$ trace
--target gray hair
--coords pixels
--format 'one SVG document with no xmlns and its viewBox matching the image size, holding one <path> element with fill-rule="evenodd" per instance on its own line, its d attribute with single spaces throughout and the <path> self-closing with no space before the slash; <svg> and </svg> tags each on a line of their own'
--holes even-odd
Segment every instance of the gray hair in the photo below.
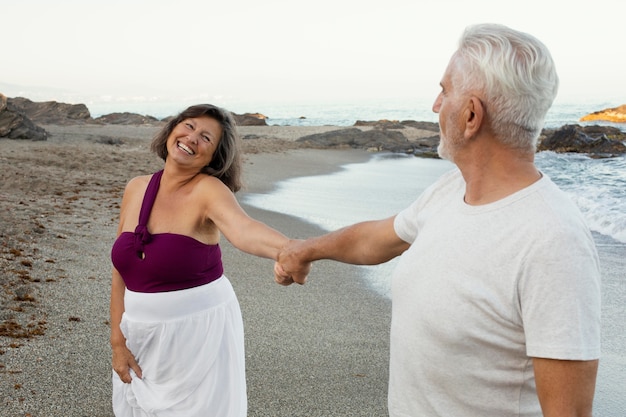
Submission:
<svg viewBox="0 0 626 417">
<path fill-rule="evenodd" d="M 458 69 L 463 80 L 461 88 L 465 91 L 478 90 L 483 94 L 484 105 L 494 133 L 503 143 L 517 149 L 535 152 L 538 137 L 544 124 L 545 117 L 557 94 L 559 81 L 554 62 L 549 51 L 545 45 L 533 36 L 496 24 L 482 24 L 467 27 L 459 42 L 459 47 L 456 53 Z"/>
</svg>

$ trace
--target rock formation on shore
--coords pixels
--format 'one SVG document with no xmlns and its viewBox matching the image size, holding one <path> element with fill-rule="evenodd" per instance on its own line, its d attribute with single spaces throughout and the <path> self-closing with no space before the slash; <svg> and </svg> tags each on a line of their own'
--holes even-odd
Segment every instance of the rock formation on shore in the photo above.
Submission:
<svg viewBox="0 0 626 417">
<path fill-rule="evenodd" d="M 61 103 L 54 101 L 38 102 L 34 102 L 26 98 L 20 97 L 7 99 L 11 104 L 22 113 L 28 116 L 29 119 L 36 123 L 43 124 L 73 124 L 87 121 L 91 118 L 90 113 L 85 104 L 73 104 Z"/>
<path fill-rule="evenodd" d="M 332 131 L 304 136 L 296 141 L 312 148 L 353 148 L 366 149 L 372 151 L 385 151 L 410 154 L 422 157 L 438 158 L 437 149 L 439 142 L 439 134 L 435 134 L 410 140 L 400 131 L 405 128 L 404 122 L 389 123 L 389 121 L 375 122 L 367 122 L 359 121 L 354 126 L 373 126 L 374 129 L 362 130 L 357 127 L 336 129 Z"/>
<path fill-rule="evenodd" d="M 42 128 L 36 125 L 21 111 L 12 104 L 7 97 L 0 93 L 0 138 L 4 137 L 12 139 L 47 140 L 47 132 Z"/>
<path fill-rule="evenodd" d="M 626 104 L 625 104 L 618 107 L 606 109 L 591 113 L 580 118 L 580 122 L 587 121 L 606 121 L 616 123 L 626 123 Z"/>
<path fill-rule="evenodd" d="M 579 125 L 566 125 L 558 129 L 553 131 L 540 141 L 538 147 L 538 151 L 542 151 L 549 150 L 561 153 L 575 152 L 588 154 L 591 158 L 602 158 L 618 156 L 626 153 L 626 133 L 614 127 L 602 126 L 589 126 L 583 127 Z"/>
<path fill-rule="evenodd" d="M 99 123 L 107 124 L 130 125 L 154 125 L 161 124 L 160 120 L 154 117 L 150 116 L 146 116 L 134 113 L 124 112 L 120 113 L 112 113 L 95 118 L 93 121 Z"/>
</svg>

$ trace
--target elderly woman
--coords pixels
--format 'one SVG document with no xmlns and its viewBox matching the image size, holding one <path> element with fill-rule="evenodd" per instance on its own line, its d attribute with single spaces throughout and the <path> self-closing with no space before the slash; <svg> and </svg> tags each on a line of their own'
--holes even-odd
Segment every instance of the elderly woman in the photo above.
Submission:
<svg viewBox="0 0 626 417">
<path fill-rule="evenodd" d="M 247 411 L 243 325 L 239 304 L 229 280 L 224 276 L 219 241 L 221 233 L 238 249 L 257 256 L 274 259 L 288 240 L 283 234 L 249 217 L 239 205 L 234 196 L 241 186 L 241 152 L 234 120 L 227 111 L 211 105 L 196 105 L 188 108 L 168 123 L 152 142 L 152 150 L 165 161 L 163 170 L 151 175 L 136 177 L 127 184 L 122 201 L 117 239 L 112 247 L 111 334 L 113 377 L 113 406 L 116 416 L 245 416 Z"/>
</svg>

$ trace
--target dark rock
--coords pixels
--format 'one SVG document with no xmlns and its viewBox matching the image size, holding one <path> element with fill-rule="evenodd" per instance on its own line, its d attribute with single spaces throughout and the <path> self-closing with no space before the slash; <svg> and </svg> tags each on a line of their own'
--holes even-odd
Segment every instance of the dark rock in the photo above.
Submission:
<svg viewBox="0 0 626 417">
<path fill-rule="evenodd" d="M 435 135 L 429 137 L 417 139 L 417 140 L 413 142 L 414 146 L 413 153 L 415 156 L 427 158 L 433 158 L 438 159 L 440 158 L 437 150 L 440 140 L 440 135 Z"/>
<path fill-rule="evenodd" d="M 370 126 L 379 129 L 403 129 L 406 127 L 397 120 L 392 120 L 383 119 L 376 121 L 367 121 L 357 120 L 353 126 Z"/>
<path fill-rule="evenodd" d="M 347 147 L 368 149 L 385 150 L 395 152 L 413 152 L 414 147 L 401 132 L 390 130 L 383 130 L 373 129 L 363 131 L 357 128 L 346 128 L 323 133 L 304 136 L 296 140 L 311 147 L 320 148 Z"/>
<path fill-rule="evenodd" d="M 410 120 L 406 120 L 401 122 L 401 124 L 407 126 L 418 129 L 423 130 L 431 131 L 435 132 L 439 132 L 439 124 L 434 122 L 427 122 Z"/>
<path fill-rule="evenodd" d="M 95 138 L 95 142 L 107 145 L 122 145 L 125 143 L 123 139 L 117 138 L 113 138 L 109 136 L 106 136 L 102 135 Z"/>
<path fill-rule="evenodd" d="M 439 124 L 434 122 L 427 122 L 410 120 L 398 121 L 384 119 L 376 121 L 367 121 L 357 120 L 353 126 L 369 126 L 377 128 L 388 129 L 404 129 L 405 127 L 409 127 L 421 130 L 433 131 L 434 132 L 439 132 Z"/>
<path fill-rule="evenodd" d="M 267 117 L 259 113 L 247 113 L 240 115 L 233 113 L 232 114 L 238 126 L 268 126 L 266 121 Z"/>
<path fill-rule="evenodd" d="M 414 139 L 407 143 L 403 143 L 397 144 L 395 135 L 390 142 L 390 140 L 383 138 L 384 145 L 374 146 L 370 148 L 377 148 L 383 150 L 413 154 L 418 157 L 431 158 L 439 158 L 437 150 L 439 142 L 439 127 L 438 123 L 428 122 L 420 122 L 411 120 L 407 120 L 400 122 L 383 119 L 376 121 L 364 121 L 360 120 L 355 123 L 355 126 L 367 126 L 372 127 L 376 130 L 382 130 L 386 136 L 389 134 L 389 129 L 396 130 L 401 130 L 407 127 L 434 132 L 438 133 L 432 136 Z M 379 135 L 376 139 L 380 139 Z"/>
<path fill-rule="evenodd" d="M 584 127 L 577 125 L 566 125 L 556 130 L 542 139 L 538 146 L 538 151 L 543 151 L 548 150 L 563 153 L 571 152 L 576 153 L 585 153 L 594 158 L 601 158 L 618 156 L 626 153 L 626 146 L 623 141 L 626 141 L 626 134 L 613 127 L 594 126 Z"/>
<path fill-rule="evenodd" d="M 154 117 L 146 115 L 142 115 L 134 113 L 124 112 L 119 113 L 113 113 L 101 116 L 93 120 L 100 123 L 108 124 L 123 125 L 154 125 L 161 124 L 161 121 Z"/>
<path fill-rule="evenodd" d="M 75 104 L 59 103 L 55 101 L 39 102 L 34 102 L 26 98 L 20 97 L 9 98 L 8 101 L 35 123 L 44 124 L 74 124 L 84 122 L 88 122 L 91 118 L 89 111 L 84 104 Z"/>
<path fill-rule="evenodd" d="M 4 137 L 12 139 L 26 139 L 39 141 L 47 139 L 48 134 L 44 129 L 36 125 L 21 111 L 12 104 L 6 96 L 0 94 L 0 138 Z"/>
</svg>

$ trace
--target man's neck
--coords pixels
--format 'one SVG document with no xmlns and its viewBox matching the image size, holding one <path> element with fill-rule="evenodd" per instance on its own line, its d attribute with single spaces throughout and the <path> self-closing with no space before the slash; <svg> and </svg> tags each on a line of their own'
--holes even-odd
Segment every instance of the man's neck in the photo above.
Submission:
<svg viewBox="0 0 626 417">
<path fill-rule="evenodd" d="M 534 154 L 526 153 L 497 144 L 484 147 L 476 147 L 463 155 L 460 159 L 454 161 L 459 168 L 466 182 L 465 203 L 472 205 L 481 205 L 495 202 L 529 186 L 541 178 L 541 174 L 534 164 Z"/>
</svg>

